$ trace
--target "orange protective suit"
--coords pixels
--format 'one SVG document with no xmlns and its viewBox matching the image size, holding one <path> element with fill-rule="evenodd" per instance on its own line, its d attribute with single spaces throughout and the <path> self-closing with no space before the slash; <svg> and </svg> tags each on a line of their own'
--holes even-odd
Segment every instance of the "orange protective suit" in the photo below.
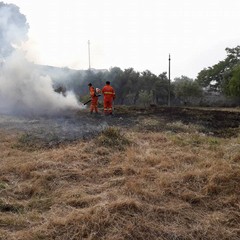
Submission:
<svg viewBox="0 0 240 240">
<path fill-rule="evenodd" d="M 97 114 L 98 112 L 98 96 L 96 96 L 96 93 L 94 87 L 90 86 L 89 89 L 91 98 L 90 113 L 93 113 L 94 110 Z"/>
<path fill-rule="evenodd" d="M 112 114 L 113 109 L 112 106 L 113 101 L 115 98 L 115 91 L 111 85 L 107 84 L 103 87 L 102 92 L 104 96 L 104 111 L 105 115 Z"/>
</svg>

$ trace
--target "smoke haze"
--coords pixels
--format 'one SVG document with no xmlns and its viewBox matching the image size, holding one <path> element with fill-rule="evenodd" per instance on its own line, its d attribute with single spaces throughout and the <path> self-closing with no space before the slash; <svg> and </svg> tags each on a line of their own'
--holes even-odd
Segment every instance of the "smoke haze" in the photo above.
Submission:
<svg viewBox="0 0 240 240">
<path fill-rule="evenodd" d="M 18 45 L 27 40 L 27 35 L 29 27 L 29 26 L 26 21 L 26 17 L 22 14 L 19 12 L 19 8 L 16 5 L 12 4 L 5 4 L 2 2 L 0 2 L 0 44 L 1 42 L 0 51 L 0 56 L 3 58 L 9 56 L 14 50 L 14 45 Z"/>
<path fill-rule="evenodd" d="M 0 113 L 42 114 L 53 114 L 63 110 L 72 109 L 79 109 L 80 107 L 74 94 L 68 91 L 66 97 L 54 91 L 52 85 L 52 81 L 50 77 L 46 75 L 42 75 L 38 67 L 34 64 L 26 60 L 24 53 L 19 49 L 22 43 L 27 40 L 27 35 L 29 26 L 24 15 L 19 12 L 19 8 L 15 5 L 11 4 L 5 4 L 0 1 L 0 83 Z"/>
</svg>

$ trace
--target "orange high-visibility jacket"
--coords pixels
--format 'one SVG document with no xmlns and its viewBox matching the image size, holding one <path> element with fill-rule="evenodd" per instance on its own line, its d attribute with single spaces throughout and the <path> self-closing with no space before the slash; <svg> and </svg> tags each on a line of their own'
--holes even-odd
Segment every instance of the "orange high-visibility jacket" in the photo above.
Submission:
<svg viewBox="0 0 240 240">
<path fill-rule="evenodd" d="M 92 87 L 89 87 L 90 95 L 92 99 L 92 103 L 97 103 L 98 99 L 98 96 L 97 98 L 96 93 L 94 87 L 90 86 Z"/>
<path fill-rule="evenodd" d="M 104 95 L 104 101 L 110 101 L 114 99 L 115 99 L 115 91 L 112 86 L 108 85 L 105 85 L 102 90 L 102 92 Z"/>
</svg>

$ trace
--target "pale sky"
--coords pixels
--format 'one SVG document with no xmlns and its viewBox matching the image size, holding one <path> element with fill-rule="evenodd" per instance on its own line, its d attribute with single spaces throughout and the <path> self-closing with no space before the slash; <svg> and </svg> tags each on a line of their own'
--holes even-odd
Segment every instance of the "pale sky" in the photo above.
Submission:
<svg viewBox="0 0 240 240">
<path fill-rule="evenodd" d="M 4 3 L 13 3 L 19 7 L 21 13 L 25 15 L 30 27 L 28 35 L 29 39 L 24 47 L 27 52 L 28 59 L 38 64 L 66 67 L 83 70 L 88 68 L 88 40 L 90 40 L 91 68 L 106 69 L 117 66 L 123 70 L 131 67 L 138 71 L 148 70 L 157 75 L 168 70 L 168 55 L 171 54 L 171 79 L 184 75 L 194 79 L 203 68 L 214 65 L 226 57 L 225 47 L 233 48 L 240 44 L 240 0 L 5 0 Z"/>
</svg>

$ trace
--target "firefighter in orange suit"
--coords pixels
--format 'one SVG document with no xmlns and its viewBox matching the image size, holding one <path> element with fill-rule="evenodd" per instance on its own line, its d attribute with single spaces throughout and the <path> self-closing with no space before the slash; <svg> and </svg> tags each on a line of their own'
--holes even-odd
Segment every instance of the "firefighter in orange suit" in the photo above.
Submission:
<svg viewBox="0 0 240 240">
<path fill-rule="evenodd" d="M 113 108 L 112 107 L 113 101 L 115 98 L 115 91 L 111 85 L 110 87 L 110 83 L 111 82 L 107 81 L 105 86 L 102 88 L 102 92 L 104 96 L 104 111 L 105 115 L 110 115 L 108 114 L 112 115 Z"/>
<path fill-rule="evenodd" d="M 88 85 L 89 86 L 89 90 L 91 98 L 90 113 L 92 114 L 94 110 L 97 114 L 98 112 L 98 97 L 96 91 L 90 82 Z"/>
</svg>

